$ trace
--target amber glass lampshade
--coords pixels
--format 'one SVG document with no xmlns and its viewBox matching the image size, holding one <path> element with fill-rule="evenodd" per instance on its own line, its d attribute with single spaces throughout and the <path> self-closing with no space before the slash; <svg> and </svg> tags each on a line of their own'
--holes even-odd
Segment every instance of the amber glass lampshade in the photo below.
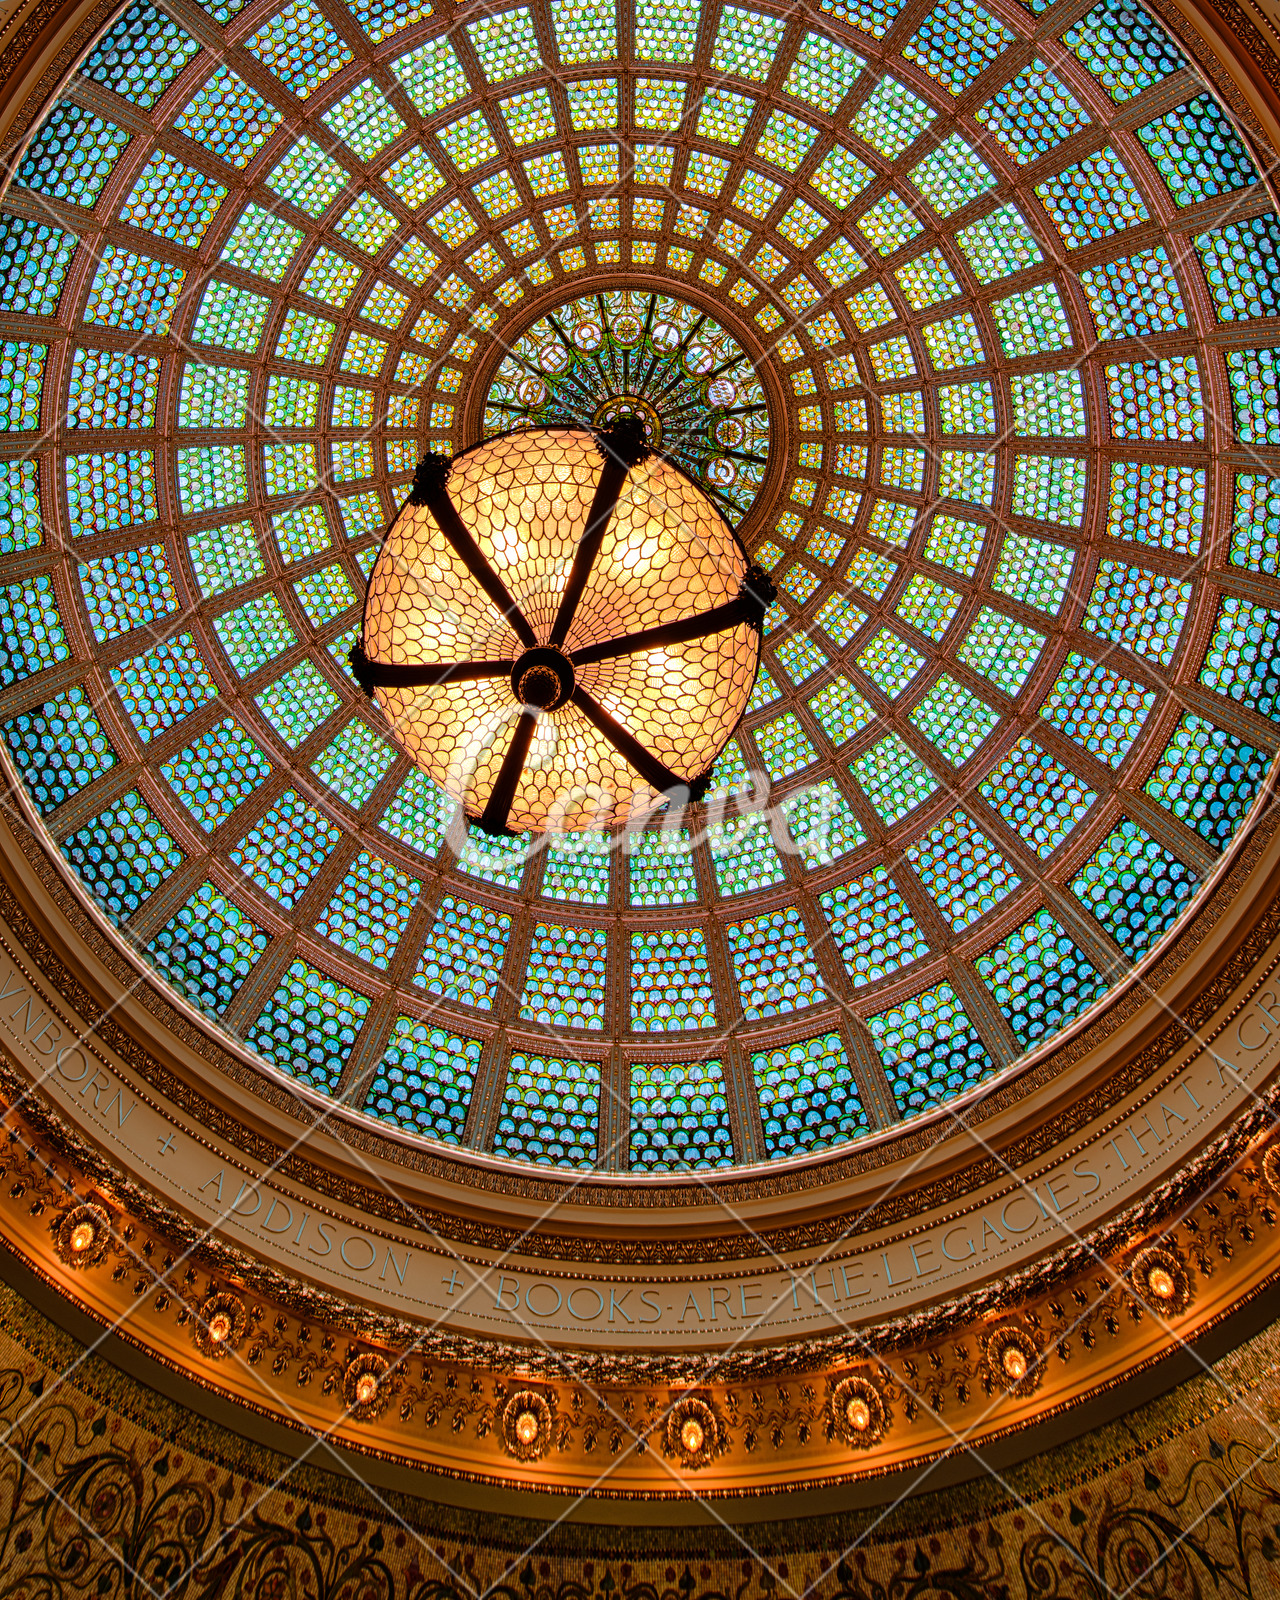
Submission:
<svg viewBox="0 0 1280 1600">
<path fill-rule="evenodd" d="M 762 615 L 773 594 L 769 578 L 749 566 L 744 548 L 709 496 L 676 465 L 649 452 L 634 418 L 601 433 L 573 428 L 526 429 L 487 441 L 452 460 L 430 455 L 420 464 L 409 499 L 393 524 L 370 577 L 361 645 L 352 656 L 358 678 L 384 709 L 394 740 L 471 816 L 492 832 L 612 825 L 653 807 L 663 794 L 685 788 L 698 798 L 710 768 L 743 714 L 757 673 Z"/>
</svg>

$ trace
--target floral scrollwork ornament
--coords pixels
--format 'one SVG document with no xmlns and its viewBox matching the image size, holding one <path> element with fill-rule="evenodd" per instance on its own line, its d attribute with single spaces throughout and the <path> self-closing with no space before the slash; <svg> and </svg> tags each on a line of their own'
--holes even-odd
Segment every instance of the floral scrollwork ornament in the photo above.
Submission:
<svg viewBox="0 0 1280 1600">
<path fill-rule="evenodd" d="M 1280 1200 L 1280 1141 L 1272 1141 L 1263 1152 L 1260 1164 L 1263 1181 L 1275 1199 Z"/>
</svg>

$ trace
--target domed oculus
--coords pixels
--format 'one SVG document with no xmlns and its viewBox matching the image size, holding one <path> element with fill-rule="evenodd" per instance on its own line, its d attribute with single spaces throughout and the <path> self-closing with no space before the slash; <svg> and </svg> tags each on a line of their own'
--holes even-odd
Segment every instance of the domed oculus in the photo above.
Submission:
<svg viewBox="0 0 1280 1600">
<path fill-rule="evenodd" d="M 542 316 L 513 341 L 497 369 L 485 399 L 485 434 L 554 423 L 606 426 L 627 415 L 641 420 L 647 444 L 685 468 L 736 521 L 750 510 L 762 485 L 769 451 L 769 414 L 762 383 L 741 346 L 718 321 L 684 300 L 655 291 L 624 289 L 577 298 Z"/>
</svg>

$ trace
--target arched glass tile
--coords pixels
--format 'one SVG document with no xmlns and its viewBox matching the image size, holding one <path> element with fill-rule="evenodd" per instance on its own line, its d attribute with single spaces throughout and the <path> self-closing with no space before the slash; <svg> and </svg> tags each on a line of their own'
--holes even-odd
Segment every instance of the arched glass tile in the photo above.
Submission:
<svg viewBox="0 0 1280 1600">
<path fill-rule="evenodd" d="M 179 611 L 179 604 L 164 545 L 155 544 L 81 563 L 79 569 L 80 583 L 90 621 L 98 642 L 102 643 Z"/>
<path fill-rule="evenodd" d="M 372 853 L 362 850 L 351 865 L 316 926 L 316 933 L 380 969 L 387 969 L 421 891 L 421 883 Z"/>
<path fill-rule="evenodd" d="M 960 932 L 1003 901 L 1020 883 L 1020 878 L 994 845 L 962 810 L 955 810 L 908 850 L 907 857 L 954 932 Z"/>
<path fill-rule="evenodd" d="M 229 859 L 287 911 L 299 902 L 310 881 L 321 868 L 341 837 L 339 829 L 293 790 L 286 791 L 229 852 Z"/>
<path fill-rule="evenodd" d="M 1066 456 L 1020 455 L 1015 458 L 1012 508 L 1015 515 L 1025 516 L 1069 527 L 1079 527 L 1084 515 L 1087 469 L 1084 461 Z"/>
<path fill-rule="evenodd" d="M 958 95 L 1014 41 L 1014 36 L 997 19 L 977 5 L 966 7 L 957 0 L 945 0 L 925 20 L 903 50 L 904 56 L 940 82 L 953 95 Z"/>
<path fill-rule="evenodd" d="M 633 1063 L 630 1070 L 630 1126 L 628 1164 L 630 1172 L 672 1172 L 726 1167 L 734 1164 L 721 1061 L 713 1060 L 691 1064 L 663 1065 Z"/>
<path fill-rule="evenodd" d="M 1104 559 L 1099 565 L 1083 624 L 1088 630 L 1167 666 L 1177 645 L 1192 593 L 1192 583 L 1177 581 L 1151 571 Z"/>
<path fill-rule="evenodd" d="M 1277 284 L 1280 279 L 1280 218 L 1273 211 L 1246 221 L 1231 221 L 1195 239 L 1217 318 L 1221 323 L 1278 315 Z"/>
<path fill-rule="evenodd" d="M 117 924 L 124 922 L 181 863 L 184 857 L 136 789 L 128 791 L 61 843 L 61 852 L 110 919 Z"/>
<path fill-rule="evenodd" d="M 338 795 L 352 808 L 358 810 L 365 804 L 395 762 L 394 753 L 377 733 L 359 717 L 348 723 L 312 763 L 311 769 L 317 779 Z"/>
<path fill-rule="evenodd" d="M 1073 880 L 1070 888 L 1132 960 L 1137 960 L 1168 928 L 1198 887 L 1197 876 L 1129 818 L 1121 818 L 1115 830 Z"/>
<path fill-rule="evenodd" d="M 1159 762 L 1144 785 L 1145 790 L 1216 849 L 1223 848 L 1239 826 L 1261 786 L 1271 758 L 1193 714 L 1185 713 Z"/>
<path fill-rule="evenodd" d="M 826 997 L 799 909 L 787 906 L 755 918 L 725 925 L 728 945 L 744 1013 L 749 1020 L 783 1014 L 822 1002 Z"/>
<path fill-rule="evenodd" d="M 1155 691 L 1145 689 L 1099 663 L 1095 663 L 1073 652 L 1067 656 L 1057 681 L 1040 708 L 1040 715 L 1098 758 L 1114 767 L 1120 765 L 1142 726 L 1156 698 Z"/>
<path fill-rule="evenodd" d="M 27 188 L 56 199 L 87 207 L 94 206 L 115 164 L 128 145 L 130 134 L 110 121 L 67 100 L 54 107 L 31 142 L 14 180 Z"/>
<path fill-rule="evenodd" d="M 523 875 L 531 841 L 528 835 L 509 839 L 489 836 L 471 824 L 464 824 L 464 842 L 458 857 L 459 870 L 475 878 L 509 889 L 518 888 Z"/>
<path fill-rule="evenodd" d="M 630 934 L 630 957 L 631 1029 L 636 1032 L 665 1032 L 714 1026 L 717 1018 L 709 970 L 705 937 L 700 928 L 660 928 Z"/>
<path fill-rule="evenodd" d="M 837 947 L 856 989 L 881 979 L 928 953 L 928 945 L 884 866 L 876 866 L 870 873 L 823 892 L 819 899 Z"/>
<path fill-rule="evenodd" d="M 66 485 L 73 536 L 80 537 L 156 521 L 157 513 L 153 451 L 118 451 L 68 458 L 65 463 Z"/>
<path fill-rule="evenodd" d="M 296 636 L 275 595 L 266 593 L 214 618 L 213 629 L 231 666 L 240 678 L 251 677 L 262 667 L 295 644 Z"/>
<path fill-rule="evenodd" d="M 454 806 L 425 773 L 417 770 L 411 772 L 392 800 L 379 822 L 379 827 L 391 836 L 428 858 L 436 858 L 445 837 Z"/>
<path fill-rule="evenodd" d="M 10 718 L 3 726 L 6 749 L 39 812 L 49 813 L 118 762 L 117 755 L 81 685 L 77 685 L 45 703 Z"/>
<path fill-rule="evenodd" d="M 217 686 L 192 634 L 186 632 L 162 641 L 144 653 L 125 660 L 111 668 L 111 675 L 121 702 L 140 739 L 144 744 L 189 716 L 218 695 Z"/>
<path fill-rule="evenodd" d="M 161 972 L 181 994 L 201 1009 L 218 1016 L 225 1009 L 268 945 L 267 935 L 211 883 L 206 881 L 150 942 L 147 949 Z"/>
<path fill-rule="evenodd" d="M 868 1025 L 877 1045 L 901 1115 L 910 1116 L 929 1109 L 969 1089 L 995 1069 L 980 1038 L 949 984 L 943 983 L 868 1019 Z"/>
<path fill-rule="evenodd" d="M 370 1085 L 363 1109 L 366 1113 L 394 1123 L 411 1133 L 454 1145 L 460 1145 L 482 1050 L 481 1042 L 452 1032 L 447 1028 L 403 1015 L 397 1018 L 392 1034 Z"/>
<path fill-rule="evenodd" d="M 723 822 L 712 821 L 707 830 L 707 839 L 717 883 L 721 894 L 727 897 L 747 893 L 784 881 L 786 873 L 774 843 L 768 818 L 757 813 L 729 818 Z"/>
<path fill-rule="evenodd" d="M 625 836 L 625 848 L 628 853 L 629 897 L 631 906 L 675 906 L 691 904 L 698 899 L 698 891 L 689 832 L 685 829 L 670 829 L 665 826 L 659 830 L 648 829 Z"/>
<path fill-rule="evenodd" d="M 282 120 L 282 114 L 225 63 L 219 65 L 214 73 L 174 120 L 175 129 L 234 167 L 244 169 Z"/>
<path fill-rule="evenodd" d="M 7 214 L 0 214 L 0 309 L 16 314 L 52 317 L 56 312 L 66 271 L 77 241 L 75 237 L 49 224 Z M 179 286 L 184 275 L 176 269 Z"/>
<path fill-rule="evenodd" d="M 1071 26 L 1062 35 L 1065 44 L 1117 102 L 1125 101 L 1185 66 L 1182 55 L 1163 29 L 1145 12 L 1126 4 L 1124 0 L 1103 0 Z"/>
<path fill-rule="evenodd" d="M 543 870 L 540 892 L 544 898 L 591 905 L 605 905 L 609 899 L 612 858 L 609 836 L 602 834 L 586 834 L 552 833 L 547 835 L 543 853 Z"/>
<path fill-rule="evenodd" d="M 980 792 L 1044 861 L 1067 837 L 1097 799 L 1097 794 L 1029 735 L 1018 741 L 1002 764 L 993 770 L 979 785 Z"/>
<path fill-rule="evenodd" d="M 1073 1019 L 1103 993 L 1109 981 L 1098 973 L 1048 910 L 1041 910 L 1030 920 L 976 960 L 975 965 L 1023 1046 L 1029 1048 Z"/>
<path fill-rule="evenodd" d="M 781 807 L 791 837 L 808 870 L 828 865 L 866 843 L 865 832 L 844 796 L 833 782 L 828 781 L 803 788 L 782 802 Z"/>
<path fill-rule="evenodd" d="M 1191 556 L 1199 552 L 1202 532 L 1206 479 L 1204 469 L 1169 465 L 1116 462 L 1111 466 L 1110 511 L 1107 530 L 1110 537 L 1130 540 Z M 1237 478 L 1237 513 L 1241 508 L 1240 485 L 1266 481 L 1243 476 Z"/>
<path fill-rule="evenodd" d="M 528 1020 L 555 1027 L 565 1026 L 598 1030 L 603 1027 L 608 959 L 608 937 L 605 929 L 562 926 L 539 921 L 534 926 L 520 1015 Z"/>
<path fill-rule="evenodd" d="M 1280 636 L 1280 612 L 1227 595 L 1222 599 L 1215 629 L 1200 675 L 1201 684 L 1265 716 L 1274 717 L 1280 705 L 1280 667 L 1276 660 Z"/>
<path fill-rule="evenodd" d="M 496 998 L 512 919 L 505 913 L 446 894 L 438 909 L 412 981 L 427 992 L 483 1010 L 491 1009 Z"/>
<path fill-rule="evenodd" d="M 870 1123 L 861 1101 L 841 1037 L 833 1032 L 752 1055 L 752 1065 L 763 1124 L 766 1153 L 770 1160 L 815 1150 L 855 1138 L 870 1130 Z"/>
<path fill-rule="evenodd" d="M 935 748 L 950 765 L 961 766 L 977 752 L 995 730 L 999 721 L 999 714 L 965 686 L 944 673 L 928 690 L 909 715 L 909 721 Z"/>
<path fill-rule="evenodd" d="M 1215 100 L 1205 93 L 1136 130 L 1179 208 L 1196 204 L 1214 196 L 1250 186 L 1260 178 L 1243 144 Z"/>
<path fill-rule="evenodd" d="M 295 748 L 305 742 L 317 728 L 339 710 L 342 702 L 327 680 L 309 660 L 304 660 L 253 698 L 259 710 L 286 743 Z"/>
<path fill-rule="evenodd" d="M 135 0 L 101 39 L 79 69 L 88 78 L 146 110 L 156 104 L 175 77 L 199 51 L 200 45 L 160 9 L 143 0 Z"/>
<path fill-rule="evenodd" d="M 512 1055 L 494 1143 L 494 1153 L 542 1165 L 589 1169 L 596 1165 L 600 1085 L 600 1064 L 517 1053 Z"/>
<path fill-rule="evenodd" d="M 300 960 L 294 960 L 270 1001 L 245 1035 L 245 1042 L 276 1068 L 321 1093 L 332 1096 L 370 1005 L 368 996 L 347 987 Z"/>
<path fill-rule="evenodd" d="M 0 555 L 8 555 L 38 547 L 42 539 L 43 530 L 37 465 L 33 460 L 19 460 L 0 464 Z"/>
<path fill-rule="evenodd" d="M 252 738 L 233 718 L 227 718 L 197 738 L 174 757 L 160 764 L 159 770 L 190 815 L 205 832 L 212 832 L 271 774 L 271 764 Z"/>
</svg>

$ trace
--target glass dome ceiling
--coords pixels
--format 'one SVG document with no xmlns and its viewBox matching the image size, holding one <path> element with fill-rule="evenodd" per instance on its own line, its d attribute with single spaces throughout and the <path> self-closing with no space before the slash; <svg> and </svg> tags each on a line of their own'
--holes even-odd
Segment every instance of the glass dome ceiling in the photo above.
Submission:
<svg viewBox="0 0 1280 1600">
<path fill-rule="evenodd" d="M 830 3 L 808 20 L 759 4 L 535 0 L 494 13 L 406 4 L 157 6 L 139 0 L 108 30 L 32 140 L 3 204 L 0 720 L 8 755 L 63 856 L 126 941 L 282 1074 L 408 1132 L 542 1164 L 650 1173 L 783 1157 L 831 1146 L 948 1100 L 1054 1035 L 1170 930 L 1261 790 L 1277 739 L 1280 218 L 1242 137 L 1161 25 L 1131 4 L 900 7 Z M 608 848 L 588 836 L 501 844 L 467 832 L 393 749 L 344 666 L 377 542 L 422 451 L 474 444 L 520 340 L 556 307 L 654 293 L 711 317 L 769 394 L 769 480 L 741 521 L 746 543 L 780 583 L 755 694 L 710 803 Z"/>
</svg>

